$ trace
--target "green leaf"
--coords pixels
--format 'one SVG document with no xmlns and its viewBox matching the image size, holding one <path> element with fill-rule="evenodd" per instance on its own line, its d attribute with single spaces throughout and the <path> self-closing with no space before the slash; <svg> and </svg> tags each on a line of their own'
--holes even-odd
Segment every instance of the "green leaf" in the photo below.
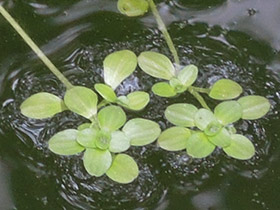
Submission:
<svg viewBox="0 0 280 210">
<path fill-rule="evenodd" d="M 226 147 L 228 147 L 231 143 L 231 137 L 229 132 L 224 128 L 222 128 L 220 132 L 217 132 L 219 133 L 213 136 L 208 136 L 209 141 L 215 145 L 223 148 Z"/>
<path fill-rule="evenodd" d="M 170 86 L 173 88 L 176 93 L 182 93 L 186 91 L 187 89 L 188 88 L 184 86 L 179 79 L 175 78 L 172 78 L 169 82 Z"/>
<path fill-rule="evenodd" d="M 68 108 L 72 111 L 88 119 L 92 118 L 96 113 L 97 111 L 97 104 L 98 100 L 97 96 L 94 91 L 88 88 L 80 86 L 76 86 L 66 91 L 64 98 L 65 103 Z"/>
<path fill-rule="evenodd" d="M 178 77 L 178 78 L 184 86 L 188 87 L 192 85 L 196 80 L 198 75 L 198 68 L 194 65 L 189 65 L 185 67 L 179 72 Z"/>
<path fill-rule="evenodd" d="M 195 158 L 203 158 L 208 156 L 214 151 L 215 147 L 215 145 L 214 145 L 210 142 L 205 134 L 201 132 L 196 132 L 190 136 L 187 142 L 187 154 Z"/>
<path fill-rule="evenodd" d="M 105 130 L 100 130 L 98 133 L 97 138 L 95 143 L 97 147 L 98 148 L 102 150 L 107 150 L 109 147 L 111 139 L 111 132 L 105 131 L 107 130 L 103 131 Z"/>
<path fill-rule="evenodd" d="M 181 127 L 172 127 L 162 132 L 158 139 L 158 143 L 160 147 L 166 150 L 171 151 L 178 151 L 186 148 L 188 138 L 191 136 L 191 133 L 189 129 Z"/>
<path fill-rule="evenodd" d="M 130 139 L 126 136 L 124 132 L 120 131 L 116 131 L 112 133 L 112 138 L 110 143 L 109 150 L 114 153 L 118 153 L 126 151 L 130 146 Z"/>
<path fill-rule="evenodd" d="M 20 106 L 21 112 L 24 116 L 31 118 L 37 119 L 41 119 L 51 117 L 60 112 L 64 111 L 66 108 L 62 99 L 52 94 L 45 92 L 42 92 L 35 94 L 26 99 Z"/>
<path fill-rule="evenodd" d="M 129 103 L 129 99 L 125 96 L 119 96 L 117 99 L 117 103 L 122 106 L 127 107 Z"/>
<path fill-rule="evenodd" d="M 112 105 L 104 108 L 100 111 L 98 113 L 98 119 L 100 127 L 105 130 L 110 131 L 115 131 L 122 127 L 126 121 L 126 116 L 125 112 L 121 108 L 117 106 Z"/>
<path fill-rule="evenodd" d="M 157 83 L 152 86 L 152 90 L 154 94 L 159 96 L 162 97 L 172 97 L 176 95 L 177 94 L 174 89 L 173 87 L 166 82 L 160 82 L 158 83 Z"/>
<path fill-rule="evenodd" d="M 139 171 L 137 164 L 133 159 L 133 158 L 125 154 L 119 154 L 117 155 L 116 155 L 110 168 L 106 173 L 107 176 L 114 181 L 119 183 L 126 184 L 130 183 L 138 177 Z"/>
<path fill-rule="evenodd" d="M 242 108 L 240 104 L 236 101 L 225 101 L 227 102 L 223 102 L 216 106 L 214 112 L 215 117 L 224 125 L 225 125 L 236 122 L 237 121 L 241 118 L 242 114 Z"/>
<path fill-rule="evenodd" d="M 201 130 L 205 130 L 210 123 L 214 121 L 218 121 L 217 120 L 212 112 L 206 109 L 202 108 L 198 110 L 195 115 L 195 125 Z"/>
<path fill-rule="evenodd" d="M 227 79 L 220 79 L 212 86 L 209 95 L 210 97 L 217 100 L 226 100 L 233 99 L 237 97 L 241 94 L 243 90 L 241 86 L 237 83 L 231 80 Z"/>
<path fill-rule="evenodd" d="M 125 125 L 123 129 L 123 131 L 127 137 L 131 140 L 130 144 L 133 146 L 143 146 L 151 143 L 157 139 L 161 132 L 159 125 L 153 121 L 140 118 L 134 118 L 136 119 L 129 120 Z"/>
<path fill-rule="evenodd" d="M 81 145 L 87 148 L 96 148 L 96 147 L 95 143 L 98 136 L 98 130 L 93 128 L 87 128 L 78 132 L 77 137 L 77 142 Z"/>
<path fill-rule="evenodd" d="M 111 154 L 108 150 L 90 149 L 86 149 L 83 159 L 84 166 L 86 170 L 90 175 L 94 176 L 99 177 L 106 173 L 110 167 L 112 162 L 112 158 Z"/>
<path fill-rule="evenodd" d="M 87 128 L 90 128 L 91 127 L 91 123 L 82 123 L 84 124 L 79 125 L 77 129 L 79 131 L 81 131 Z"/>
<path fill-rule="evenodd" d="M 121 50 L 123 51 L 118 51 L 111 54 L 106 57 L 103 63 L 104 67 L 104 79 L 106 84 L 111 86 L 114 89 L 125 79 L 132 74 L 135 69 L 136 69 L 137 63 L 137 58 L 135 54 L 131 51 L 127 50 Z"/>
<path fill-rule="evenodd" d="M 172 63 L 169 59 L 169 58 L 162 54 L 150 51 L 146 51 L 141 53 L 138 58 L 138 63 L 141 69 L 148 74 L 154 77 L 169 80 L 173 77 L 175 76 L 175 69 Z"/>
<path fill-rule="evenodd" d="M 165 111 L 165 116 L 169 122 L 170 122 L 175 125 L 186 127 L 191 127 L 195 126 L 194 119 L 195 115 L 198 110 L 196 107 L 190 104 L 180 103 L 177 104 L 169 105 Z"/>
<path fill-rule="evenodd" d="M 105 84 L 95 84 L 95 86 L 94 87 L 97 92 L 107 101 L 112 103 L 116 101 L 117 99 L 117 97 L 113 89 L 109 86 Z"/>
<path fill-rule="evenodd" d="M 77 135 L 78 131 L 74 129 L 69 129 L 57 133 L 49 140 L 48 145 L 50 150 L 55 153 L 61 155 L 73 155 L 81 152 L 85 149 L 81 145 L 77 143 L 76 138 L 77 140 Z"/>
<path fill-rule="evenodd" d="M 208 136 L 214 136 L 220 132 L 223 127 L 223 125 L 217 121 L 215 120 L 209 123 L 204 131 L 204 133 Z"/>
<path fill-rule="evenodd" d="M 228 155 L 234 158 L 242 160 L 246 160 L 251 158 L 253 157 L 255 153 L 255 149 L 253 144 L 252 143 L 249 139 L 242 135 L 236 134 L 235 134 L 231 136 L 231 144 L 229 147 L 223 148 L 224 152 Z"/>
<path fill-rule="evenodd" d="M 129 101 L 128 104 L 127 103 L 129 109 L 138 111 L 144 109 L 149 102 L 150 98 L 148 93 L 141 91 L 136 91 L 127 95 L 128 101 Z"/>
<path fill-rule="evenodd" d="M 270 109 L 270 105 L 269 100 L 261 96 L 252 95 L 250 96 L 241 97 L 238 101 L 239 102 L 241 106 L 243 111 L 242 118 L 245 119 L 252 120 L 260 118 L 264 116 Z"/>
<path fill-rule="evenodd" d="M 134 16 L 139 16 L 143 15 L 148 11 L 149 7 L 148 2 L 145 0 L 119 0 L 118 3 L 118 9 L 122 14 L 133 17 Z"/>
</svg>

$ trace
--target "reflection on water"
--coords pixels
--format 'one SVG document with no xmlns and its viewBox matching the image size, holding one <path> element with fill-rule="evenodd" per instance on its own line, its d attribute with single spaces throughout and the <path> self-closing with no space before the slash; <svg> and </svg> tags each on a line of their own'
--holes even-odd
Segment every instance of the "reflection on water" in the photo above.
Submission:
<svg viewBox="0 0 280 210">
<path fill-rule="evenodd" d="M 9 171 L 7 167 L 1 161 L 0 164 L 0 209 L 4 209 L 2 210 L 8 209 L 12 209 L 13 207 L 12 199 L 10 190 L 9 185 Z"/>
<path fill-rule="evenodd" d="M 138 162 L 140 170 L 139 178 L 130 185 L 121 185 L 113 182 L 106 177 L 95 178 L 88 175 L 82 165 L 81 155 L 69 157 L 60 157 L 50 152 L 47 147 L 47 140 L 58 131 L 68 128 L 76 127 L 85 120 L 71 112 L 63 112 L 50 119 L 42 120 L 27 119 L 19 113 L 19 105 L 25 98 L 37 92 L 47 91 L 63 97 L 65 88 L 34 56 L 21 40 L 0 17 L 0 28 L 2 40 L 0 47 L 8 50 L 0 53 L 0 99 L 2 106 L 0 113 L 0 157 L 11 165 L 11 171 L 7 173 L 0 171 L 0 177 L 4 175 L 7 192 L 11 191 L 12 200 L 18 209 L 142 209 L 183 209 L 234 209 L 277 209 L 280 187 L 277 183 L 279 178 L 279 108 L 280 97 L 279 58 L 274 51 L 277 45 L 271 47 L 258 38 L 268 39 L 263 30 L 270 34 L 271 45 L 279 38 L 279 27 L 269 30 L 279 22 L 265 23 L 274 16 L 279 17 L 278 2 L 270 0 L 270 5 L 261 5 L 261 1 L 223 1 L 218 0 L 211 2 L 174 0 L 175 1 L 159 1 L 160 11 L 168 25 L 183 64 L 195 63 L 200 69 L 197 84 L 205 88 L 221 78 L 232 78 L 244 87 L 245 94 L 258 94 L 267 97 L 273 105 L 272 109 L 266 117 L 257 121 L 243 121 L 236 125 L 238 131 L 253 141 L 257 150 L 256 156 L 248 161 L 233 160 L 217 150 L 208 159 L 192 160 L 184 151 L 174 153 L 163 151 L 155 144 L 142 148 L 133 148 L 128 151 Z M 11 12 L 20 21 L 35 40 L 70 80 L 76 85 L 83 85 L 92 88 L 95 83 L 103 81 L 102 70 L 102 60 L 111 52 L 127 48 L 138 54 L 145 50 L 159 51 L 171 57 L 162 37 L 156 28 L 152 16 L 148 15 L 142 18 L 128 18 L 117 13 L 115 1 L 105 0 L 85 1 L 56 1 L 16 2 L 9 6 Z M 138 113 L 127 112 L 129 118 L 140 116 L 158 121 L 162 129 L 172 126 L 162 117 L 166 106 L 176 102 L 187 102 L 199 105 L 187 92 L 174 99 L 164 99 L 151 95 L 151 104 L 144 110 Z M 116 90 L 119 95 L 138 90 L 150 91 L 151 86 L 156 80 L 138 70 Z M 0 193 L 0 201 L 4 198 L 8 206 L 11 199 L 5 198 L 6 190 Z M 218 103 L 207 98 L 212 108 Z M 240 31 L 250 32 L 252 27 L 257 28 L 256 33 L 245 33 Z M 249 8 L 252 20 L 244 21 L 248 17 L 247 10 Z M 255 14 L 251 8 L 257 8 Z M 239 25 L 245 25 L 244 30 Z"/>
</svg>

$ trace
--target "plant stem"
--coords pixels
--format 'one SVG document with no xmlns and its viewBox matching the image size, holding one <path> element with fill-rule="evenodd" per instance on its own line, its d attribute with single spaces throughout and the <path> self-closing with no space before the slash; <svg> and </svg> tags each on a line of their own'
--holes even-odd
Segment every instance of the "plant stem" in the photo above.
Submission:
<svg viewBox="0 0 280 210">
<path fill-rule="evenodd" d="M 192 86 L 191 87 L 192 89 L 198 92 L 203 93 L 209 94 L 210 93 L 210 89 L 208 88 L 203 88 Z"/>
<path fill-rule="evenodd" d="M 203 108 L 207 109 L 211 111 L 211 110 L 204 99 L 200 94 L 200 93 L 196 91 L 196 90 L 191 87 L 189 87 L 188 90 L 199 102 Z"/>
<path fill-rule="evenodd" d="M 12 26 L 23 39 L 26 43 L 35 53 L 49 69 L 66 87 L 68 89 L 72 88 L 73 86 L 69 81 L 56 67 L 40 49 L 33 41 L 25 32 L 21 27 L 15 20 L 4 8 L 0 3 L 0 12 L 3 16 Z"/>
<path fill-rule="evenodd" d="M 163 21 L 161 17 L 153 0 L 148 0 L 151 10 L 155 18 L 158 25 L 159 30 L 162 32 L 166 42 L 174 58 L 175 63 L 179 66 L 180 64 L 180 62 L 177 51 L 176 50 L 173 42 Z"/>
</svg>

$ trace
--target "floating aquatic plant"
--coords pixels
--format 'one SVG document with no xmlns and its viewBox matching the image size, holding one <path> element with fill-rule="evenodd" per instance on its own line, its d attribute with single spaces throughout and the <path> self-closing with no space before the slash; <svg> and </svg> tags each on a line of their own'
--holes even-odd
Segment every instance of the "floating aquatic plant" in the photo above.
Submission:
<svg viewBox="0 0 280 210">
<path fill-rule="evenodd" d="M 20 107 L 21 113 L 29 118 L 42 119 L 51 117 L 58 113 L 69 110 L 87 119 L 89 121 L 75 128 L 59 131 L 48 142 L 49 149 L 59 155 L 73 155 L 83 152 L 83 161 L 85 169 L 92 176 L 99 177 L 105 174 L 114 181 L 121 183 L 130 183 L 138 176 L 139 172 L 137 164 L 132 157 L 124 153 L 132 146 L 143 146 L 152 143 L 158 138 L 158 145 L 165 150 L 172 151 L 186 150 L 187 154 L 194 158 L 203 158 L 211 154 L 217 147 L 222 149 L 228 156 L 242 160 L 250 159 L 255 153 L 254 145 L 246 136 L 238 134 L 233 124 L 241 119 L 248 120 L 254 120 L 262 117 L 270 110 L 270 102 L 262 96 L 245 96 L 233 101 L 242 94 L 243 90 L 239 84 L 229 79 L 221 79 L 217 81 L 209 88 L 204 88 L 193 86 L 198 76 L 198 68 L 194 65 L 189 65 L 181 68 L 178 54 L 170 36 L 158 12 L 153 0 L 119 0 L 117 6 L 121 13 L 128 16 L 140 16 L 151 10 L 173 56 L 174 63 L 166 56 L 157 52 L 147 51 L 142 53 L 137 57 L 132 51 L 124 50 L 115 52 L 107 56 L 103 62 L 104 74 L 104 83 L 95 84 L 93 89 L 104 99 L 98 104 L 98 95 L 90 88 L 72 85 L 59 71 L 24 31 L 0 4 L 0 12 L 38 56 L 67 88 L 63 99 L 47 92 L 36 93 L 25 100 Z M 173 97 L 187 91 L 193 95 L 200 103 L 203 108 L 198 108 L 193 105 L 184 102 L 171 105 L 167 107 L 164 114 L 167 120 L 175 126 L 167 129 L 161 133 L 161 129 L 157 123 L 147 119 L 137 118 L 127 121 L 126 114 L 120 106 L 132 110 L 137 111 L 145 108 L 150 99 L 148 93 L 141 91 L 130 92 L 127 96 L 117 96 L 115 89 L 129 76 L 133 73 L 138 65 L 146 74 L 164 80 L 155 84 L 151 88 L 154 94 L 161 97 Z M 219 103 L 213 111 L 207 104 L 202 94 L 206 94 L 213 99 L 226 101 Z"/>
<path fill-rule="evenodd" d="M 157 139 L 161 131 L 158 124 L 150 120 L 139 118 L 132 119 L 127 122 L 126 114 L 119 106 L 111 105 L 102 108 L 98 111 L 97 102 L 98 104 L 98 98 L 94 91 L 88 88 L 80 86 L 75 86 L 65 92 L 64 101 L 57 96 L 44 92 L 35 94 L 26 99 L 22 104 L 20 108 L 22 114 L 30 118 L 41 119 L 49 117 L 68 109 L 73 112 L 82 116 L 91 122 L 80 125 L 77 129 L 69 129 L 56 133 L 49 141 L 49 149 L 53 152 L 60 155 L 74 155 L 84 151 L 83 161 L 86 171 L 93 176 L 99 177 L 106 173 L 108 177 L 120 183 L 128 183 L 134 180 L 138 175 L 138 167 L 132 157 L 121 153 L 129 149 L 130 146 L 143 146 L 151 143 Z"/>
<path fill-rule="evenodd" d="M 135 54 L 131 51 L 127 50 L 121 50 L 123 51 L 118 51 L 111 54 L 106 57 L 103 63 L 104 69 L 104 80 L 105 84 L 98 83 L 94 86 L 96 91 L 106 100 L 102 103 L 115 103 L 129 109 L 137 111 L 142 110 L 149 102 L 150 98 L 148 93 L 141 91 L 137 91 L 130 93 L 126 96 L 121 96 L 117 97 L 116 93 L 114 91 L 120 84 L 121 82 L 133 73 L 136 68 L 137 64 L 137 58 Z"/>
</svg>

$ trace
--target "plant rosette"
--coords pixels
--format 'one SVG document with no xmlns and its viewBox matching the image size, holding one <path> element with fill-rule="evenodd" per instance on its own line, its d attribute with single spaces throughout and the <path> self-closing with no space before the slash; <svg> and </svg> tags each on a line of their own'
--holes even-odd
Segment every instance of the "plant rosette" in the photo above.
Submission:
<svg viewBox="0 0 280 210">
<path fill-rule="evenodd" d="M 56 133 L 49 141 L 49 149 L 53 152 L 60 155 L 73 155 L 84 151 L 83 161 L 86 171 L 93 176 L 99 177 L 105 174 L 114 181 L 121 183 L 131 183 L 138 175 L 138 167 L 133 158 L 125 154 L 118 154 L 128 150 L 130 146 L 143 146 L 154 142 L 159 136 L 161 131 L 158 124 L 150 120 L 139 118 L 132 119 L 127 122 L 126 114 L 120 107 L 112 105 L 104 107 L 97 114 L 97 95 L 90 88 L 76 86 L 65 92 L 64 101 L 58 97 L 49 93 L 38 93 L 25 100 L 21 105 L 21 110 L 22 114 L 28 117 L 38 119 L 50 117 L 58 113 L 67 109 L 84 117 L 92 121 L 81 125 L 76 129 L 69 129 Z"/>
<path fill-rule="evenodd" d="M 155 52 L 150 51 L 146 51 L 141 53 L 138 57 L 138 63 L 141 69 L 146 73 L 153 77 L 166 80 L 169 82 L 159 82 L 153 85 L 152 88 L 153 93 L 159 96 L 164 97 L 173 97 L 188 90 L 190 92 L 193 94 L 195 92 L 200 92 L 208 94 L 212 98 L 218 100 L 226 100 L 233 99 L 239 96 L 243 91 L 241 86 L 237 83 L 231 80 L 227 79 L 221 79 L 214 83 L 211 88 L 204 88 L 196 87 L 192 86 L 196 80 L 198 76 L 198 68 L 194 65 L 188 65 L 180 70 L 176 70 L 170 59 L 166 56 L 162 54 Z"/>
<path fill-rule="evenodd" d="M 168 82 L 159 82 L 153 85 L 152 89 L 153 93 L 159 96 L 164 97 L 172 97 L 187 90 L 195 81 L 197 79 L 198 71 L 197 67 L 193 65 L 189 65 L 185 67 L 180 71 L 176 71 L 174 66 L 168 57 L 162 54 L 155 52 L 150 51 L 146 51 L 141 53 L 138 57 L 138 63 L 141 69 L 146 73 L 153 77 L 161 79 L 168 80 Z"/>
<path fill-rule="evenodd" d="M 158 140 L 159 147 L 169 151 L 178 151 L 184 149 L 186 149 L 188 155 L 195 158 L 203 158 L 208 156 L 215 150 L 216 146 L 222 148 L 225 153 L 229 156 L 237 159 L 244 160 L 250 159 L 255 153 L 255 148 L 251 141 L 243 135 L 236 134 L 236 131 L 232 124 L 242 118 L 249 120 L 261 118 L 270 110 L 270 104 L 266 98 L 259 96 L 246 96 L 241 98 L 237 101 L 226 101 L 221 103 L 214 108 L 214 113 L 204 108 L 198 109 L 193 105 L 184 103 L 180 104 L 174 104 L 168 107 L 165 111 L 165 116 L 167 120 L 176 126 L 163 131 Z M 195 127 L 200 130 L 190 130 L 189 127 Z"/>
<path fill-rule="evenodd" d="M 119 96 L 118 98 L 114 90 L 120 85 L 122 81 L 132 74 L 135 70 L 137 65 L 137 58 L 135 54 L 131 51 L 127 50 L 121 50 L 123 51 L 118 51 L 110 54 L 105 58 L 103 63 L 104 69 L 104 80 L 105 84 L 97 83 L 94 87 L 97 92 L 104 98 L 105 102 L 102 104 L 111 103 L 115 103 L 124 107 L 131 110 L 138 111 L 144 109 L 149 102 L 150 98 L 148 93 L 141 91 L 137 91 L 130 93 L 126 96 Z"/>
</svg>

